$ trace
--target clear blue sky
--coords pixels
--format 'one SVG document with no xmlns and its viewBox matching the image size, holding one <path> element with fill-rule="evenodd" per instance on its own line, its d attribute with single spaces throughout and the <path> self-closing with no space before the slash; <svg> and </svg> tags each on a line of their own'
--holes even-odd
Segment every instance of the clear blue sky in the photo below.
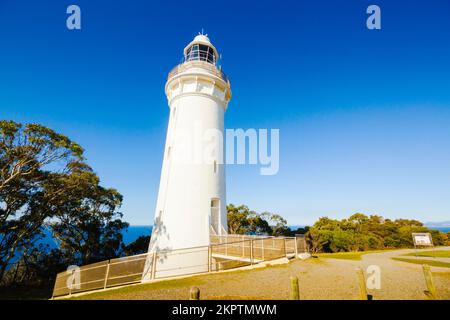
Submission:
<svg viewBox="0 0 450 320">
<path fill-rule="evenodd" d="M 168 71 L 179 62 L 185 46 L 203 27 L 223 56 L 223 69 L 231 78 L 233 97 L 226 115 L 226 127 L 231 128 L 280 128 L 280 172 L 274 176 L 260 176 L 258 166 L 228 166 L 227 171 L 228 202 L 247 205 L 256 210 L 276 212 L 287 218 L 290 224 L 308 224 L 323 216 L 342 218 L 356 212 L 381 215 L 392 218 L 415 218 L 425 221 L 450 220 L 450 3 L 445 0 L 421 1 L 352 1 L 346 0 L 324 1 L 213 1 L 205 2 L 129 0 L 51 0 L 28 1 L 0 0 L 0 118 L 26 122 L 39 122 L 67 135 L 85 147 L 88 161 L 102 179 L 103 185 L 117 188 L 124 196 L 123 212 L 126 220 L 134 224 L 151 224 L 156 200 L 168 114 L 164 85 Z M 82 11 L 82 31 L 68 31 L 65 25 L 66 9 L 69 4 L 78 4 Z M 365 27 L 366 9 L 369 4 L 378 4 L 382 11 L 382 30 L 370 31 Z"/>
</svg>

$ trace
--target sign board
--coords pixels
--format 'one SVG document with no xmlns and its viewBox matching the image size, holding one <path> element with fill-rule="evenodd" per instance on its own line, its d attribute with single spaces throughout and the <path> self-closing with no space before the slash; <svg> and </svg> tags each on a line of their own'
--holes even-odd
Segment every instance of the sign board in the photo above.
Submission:
<svg viewBox="0 0 450 320">
<path fill-rule="evenodd" d="M 433 246 L 433 243 L 432 238 L 430 233 L 412 233 L 412 235 L 415 247 L 416 246 Z"/>
</svg>

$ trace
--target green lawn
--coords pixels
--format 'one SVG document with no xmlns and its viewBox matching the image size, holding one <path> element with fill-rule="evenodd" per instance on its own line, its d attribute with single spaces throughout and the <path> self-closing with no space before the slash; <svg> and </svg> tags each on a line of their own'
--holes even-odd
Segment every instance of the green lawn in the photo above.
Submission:
<svg viewBox="0 0 450 320">
<path fill-rule="evenodd" d="M 93 299 L 108 299 L 120 297 L 120 299 L 141 299 L 144 293 L 149 296 L 154 292 L 169 291 L 174 292 L 182 290 L 177 299 L 188 299 L 189 291 L 192 286 L 196 286 L 205 289 L 209 286 L 215 286 L 232 281 L 237 278 L 256 277 L 257 280 L 259 273 L 272 272 L 277 275 L 283 273 L 283 269 L 289 271 L 293 265 L 301 264 L 302 266 L 324 263 L 318 259 L 308 259 L 308 261 L 292 260 L 285 264 L 280 264 L 270 265 L 253 269 L 241 270 L 234 269 L 222 272 L 212 273 L 199 275 L 183 278 L 179 278 L 144 284 L 139 284 L 122 287 L 118 287 L 114 289 L 86 294 L 74 297 L 62 297 L 62 299 L 88 300 Z M 226 300 L 233 299 L 260 299 L 256 296 L 221 295 L 219 296 L 211 296 L 207 299 L 222 299 Z M 244 288 L 242 293 L 245 294 Z"/>
<path fill-rule="evenodd" d="M 355 260 L 361 260 L 361 256 L 367 252 L 341 252 L 337 253 L 321 253 L 314 255 L 320 258 L 331 258 L 336 259 Z"/>
<path fill-rule="evenodd" d="M 391 250 L 372 250 L 368 251 L 350 252 L 327 253 L 320 253 L 313 255 L 322 258 L 331 258 L 336 259 L 355 260 L 361 260 L 361 256 L 365 254 L 376 253 L 380 252 L 393 251 Z"/>
<path fill-rule="evenodd" d="M 416 264 L 422 264 L 420 265 L 426 264 L 432 266 L 439 267 L 450 268 L 450 263 L 433 260 L 423 259 L 412 259 L 395 257 L 394 256 L 393 260 L 411 263 Z"/>
<path fill-rule="evenodd" d="M 92 293 L 70 298 L 64 298 L 68 300 L 73 300 L 96 299 L 110 296 L 112 294 L 128 294 L 133 293 L 136 291 L 167 290 L 185 286 L 188 287 L 204 283 L 204 277 L 209 275 L 204 276 L 200 275 L 191 277 L 178 279 L 168 280 L 157 282 L 145 284 L 139 284 L 121 287 L 116 288 L 112 289 L 114 291 L 109 290 Z"/>
<path fill-rule="evenodd" d="M 412 256 L 429 257 L 448 258 L 450 258 L 450 250 L 433 250 L 429 251 L 415 252 L 412 253 L 404 254 L 404 256 Z"/>
</svg>

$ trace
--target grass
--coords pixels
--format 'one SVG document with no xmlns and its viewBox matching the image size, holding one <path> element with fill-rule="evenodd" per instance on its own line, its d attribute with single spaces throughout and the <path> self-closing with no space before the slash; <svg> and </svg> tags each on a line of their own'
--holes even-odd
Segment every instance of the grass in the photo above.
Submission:
<svg viewBox="0 0 450 320">
<path fill-rule="evenodd" d="M 112 295 L 121 294 L 129 294 L 144 291 L 148 291 L 183 288 L 184 287 L 198 286 L 216 277 L 220 277 L 224 274 L 228 273 L 239 274 L 243 274 L 251 272 L 256 272 L 268 268 L 287 268 L 289 264 L 282 264 L 270 265 L 270 264 L 265 267 L 245 270 L 234 270 L 232 269 L 228 271 L 217 273 L 200 275 L 183 278 L 178 278 L 171 280 L 164 280 L 152 283 L 144 284 L 139 284 L 128 286 L 113 288 L 109 290 L 98 292 L 84 294 L 77 297 L 67 298 L 68 300 L 77 299 L 95 299 L 109 297 Z"/>
<path fill-rule="evenodd" d="M 172 289 L 180 287 L 188 287 L 201 284 L 205 281 L 204 276 L 198 276 L 168 280 L 146 284 L 139 284 L 121 287 L 115 288 L 108 290 L 89 294 L 81 295 L 77 297 L 69 298 L 69 300 L 76 299 L 76 300 L 93 299 L 108 297 L 112 294 L 127 294 L 134 293 L 140 291 L 147 291 L 168 289 Z"/>
<path fill-rule="evenodd" d="M 367 252 L 341 252 L 337 253 L 321 253 L 314 255 L 320 258 L 329 258 L 336 259 L 355 260 L 361 260 L 361 256 Z"/>
<path fill-rule="evenodd" d="M 319 253 L 314 255 L 318 257 L 323 258 L 341 259 L 348 260 L 361 260 L 361 256 L 365 254 L 383 252 L 390 251 L 392 250 L 369 250 L 369 251 L 349 252 L 326 253 Z"/>
<path fill-rule="evenodd" d="M 450 250 L 434 250 L 436 251 L 431 250 L 433 251 L 429 251 L 415 252 L 402 255 L 405 256 L 412 256 L 429 257 L 448 258 L 450 258 Z"/>
<path fill-rule="evenodd" d="M 439 261 L 423 259 L 412 259 L 396 257 L 394 257 L 391 259 L 398 261 L 416 264 L 420 264 L 421 265 L 426 264 L 432 266 L 439 267 L 450 268 L 450 263 Z"/>
<path fill-rule="evenodd" d="M 299 263 L 299 260 L 292 260 L 285 264 L 268 264 L 268 266 L 251 269 L 238 270 L 234 269 L 222 272 L 216 273 L 198 275 L 184 278 L 178 278 L 170 280 L 166 280 L 145 284 L 139 284 L 128 286 L 113 288 L 110 290 L 88 293 L 79 296 L 68 298 L 62 298 L 66 300 L 78 299 L 83 300 L 110 298 L 119 295 L 127 295 L 132 296 L 144 292 L 164 290 L 169 290 L 186 289 L 186 293 L 193 286 L 198 286 L 207 285 L 209 281 L 219 282 L 224 281 L 228 281 L 228 274 L 232 274 L 234 276 L 261 272 L 268 269 L 289 269 L 292 263 Z M 226 300 L 231 299 L 261 299 L 257 297 L 231 296 L 218 296 L 216 297 L 211 297 L 208 299 L 222 299 Z M 324 263 L 318 259 L 310 259 L 307 261 L 302 261 L 301 263 L 315 264 L 316 263 Z M 189 297 L 186 295 L 185 300 Z"/>
</svg>

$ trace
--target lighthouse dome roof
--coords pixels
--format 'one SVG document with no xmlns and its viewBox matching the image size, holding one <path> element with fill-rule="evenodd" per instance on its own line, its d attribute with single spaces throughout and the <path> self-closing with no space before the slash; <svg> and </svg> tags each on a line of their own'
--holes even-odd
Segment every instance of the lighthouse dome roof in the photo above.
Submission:
<svg viewBox="0 0 450 320">
<path fill-rule="evenodd" d="M 184 48 L 185 61 L 200 60 L 206 61 L 211 63 L 216 64 L 218 57 L 218 53 L 216 49 L 209 39 L 207 35 L 201 34 L 195 36 L 193 40 Z"/>
<path fill-rule="evenodd" d="M 199 42 L 199 43 L 201 42 L 207 44 L 211 44 L 210 40 L 207 35 L 200 34 L 196 36 L 193 41 L 195 42 Z"/>
</svg>

